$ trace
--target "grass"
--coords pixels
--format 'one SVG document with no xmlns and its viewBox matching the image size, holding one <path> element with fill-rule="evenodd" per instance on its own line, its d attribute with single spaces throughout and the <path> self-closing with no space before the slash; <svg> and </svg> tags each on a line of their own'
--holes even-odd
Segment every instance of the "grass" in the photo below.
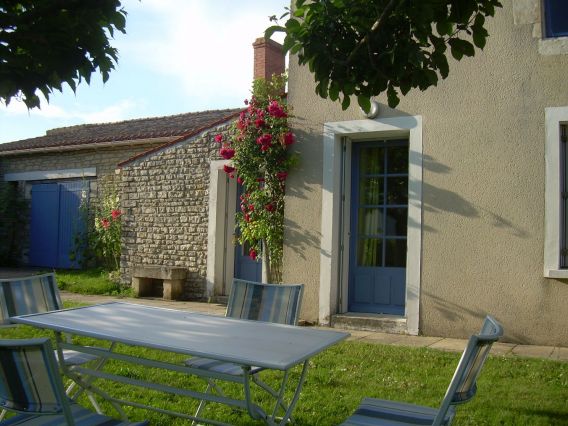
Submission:
<svg viewBox="0 0 568 426">
<path fill-rule="evenodd" d="M 441 401 L 457 364 L 460 354 L 444 352 L 422 348 L 411 348 L 354 342 L 345 342 L 329 349 L 311 360 L 309 372 L 298 404 L 294 413 L 295 424 L 299 426 L 337 425 L 352 413 L 362 399 L 368 396 L 403 401 L 437 407 Z M 548 360 L 496 356 L 489 358 L 478 382 L 479 391 L 473 401 L 458 408 L 455 425 L 568 425 L 568 363 Z M 107 272 L 97 269 L 83 271 L 57 270 L 57 280 L 61 289 L 82 294 L 130 295 L 130 291 L 110 279 Z M 198 406 L 196 401 L 119 384 L 101 382 L 97 385 L 117 397 L 137 401 L 192 414 Z M 136 378 L 143 378 L 186 388 L 205 389 L 203 382 L 189 376 L 110 361 L 105 368 L 110 372 Z M 238 425 L 260 424 L 244 414 L 216 404 L 208 404 L 207 415 L 226 422 Z M 152 425 L 187 425 L 188 421 L 153 412 L 125 407 L 132 420 L 149 419 Z M 120 345 L 119 350 L 131 354 L 179 363 L 183 362 L 183 356 Z M 0 329 L 0 338 L 26 338 L 50 335 L 44 331 L 24 326 Z M 262 372 L 264 381 L 275 383 L 279 377 L 276 372 Z M 77 338 L 83 344 L 102 344 L 91 339 Z M 106 413 L 112 415 L 116 414 L 108 404 L 102 403 Z M 227 385 L 229 393 L 239 395 L 240 389 Z M 267 402 L 263 394 L 255 395 L 262 404 Z M 299 378 L 299 371 L 293 371 L 292 380 Z M 79 305 L 67 302 L 66 308 Z M 88 401 L 81 401 L 85 406 L 89 406 Z"/>
<path fill-rule="evenodd" d="M 112 274 L 102 269 L 90 269 L 88 270 L 60 270 L 56 271 L 56 276 L 59 288 L 68 291 L 75 293 L 93 295 L 109 295 L 129 297 L 133 295 L 132 291 L 130 287 L 119 284 L 117 279 Z"/>
<path fill-rule="evenodd" d="M 312 359 L 309 372 L 298 404 L 294 413 L 295 424 L 299 426 L 336 425 L 345 419 L 365 396 L 411 402 L 435 407 L 439 405 L 459 359 L 459 354 L 420 348 L 411 348 L 344 341 Z M 454 425 L 568 425 L 568 363 L 546 360 L 496 356 L 489 358 L 478 382 L 478 394 L 471 402 L 460 407 Z M 194 400 L 154 392 L 119 384 L 112 384 L 99 381 L 98 385 L 117 397 L 140 401 L 193 414 L 197 404 Z M 104 369 L 114 373 L 136 378 L 142 378 L 182 387 L 202 390 L 206 387 L 201 380 L 185 375 L 112 361 Z M 237 425 L 257 425 L 247 415 L 216 404 L 209 404 L 206 409 L 209 416 Z M 157 413 L 126 407 L 132 420 L 148 419 L 152 425 L 186 425 L 189 421 Z M 183 356 L 122 345 L 118 350 L 131 354 L 179 363 L 183 361 Z M 0 329 L 0 338 L 25 338 L 46 335 L 43 331 L 24 326 Z M 262 373 L 267 382 L 276 383 L 279 373 L 267 371 Z M 225 387 L 229 393 L 237 395 L 241 390 L 229 385 Z M 83 344 L 102 344 L 91 339 L 77 338 Z M 255 394 L 263 404 L 267 402 L 262 393 Z M 107 414 L 114 415 L 113 410 L 107 405 L 103 405 Z M 298 379 L 299 371 L 294 370 L 292 380 Z M 65 304 L 70 308 L 77 304 Z M 81 401 L 87 407 L 89 402 Z"/>
</svg>

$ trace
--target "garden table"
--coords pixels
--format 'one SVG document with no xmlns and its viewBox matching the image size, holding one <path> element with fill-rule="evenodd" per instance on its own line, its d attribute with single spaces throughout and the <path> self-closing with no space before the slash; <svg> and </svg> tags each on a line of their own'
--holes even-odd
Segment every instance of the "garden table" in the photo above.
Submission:
<svg viewBox="0 0 568 426">
<path fill-rule="evenodd" d="M 298 400 L 307 372 L 309 359 L 329 347 L 348 337 L 348 333 L 224 317 L 120 302 L 102 304 L 10 318 L 14 322 L 55 331 L 58 351 L 69 349 L 97 355 L 101 359 L 98 365 L 90 368 L 79 366 L 69 367 L 61 362 L 62 371 L 81 386 L 109 401 L 122 416 L 126 417 L 120 406 L 126 405 L 153 410 L 211 424 L 227 424 L 211 419 L 206 419 L 143 404 L 139 402 L 117 399 L 94 385 L 94 379 L 105 379 L 164 392 L 225 404 L 247 410 L 252 419 L 262 420 L 269 425 L 287 423 Z M 195 375 L 205 379 L 211 378 L 241 384 L 244 390 L 244 398 L 240 399 L 196 390 L 176 388 L 167 384 L 151 382 L 115 374 L 104 371 L 104 363 L 109 359 Z M 115 350 L 117 343 L 234 363 L 242 366 L 243 374 L 238 376 L 208 371 L 168 362 L 134 356 Z M 251 392 L 251 376 L 250 371 L 253 366 L 282 371 L 282 380 L 277 391 L 273 393 L 274 407 L 266 411 L 254 401 Z M 91 337 L 109 342 L 109 349 L 80 345 L 69 343 L 62 337 L 62 333 Z M 284 401 L 284 393 L 289 380 L 290 369 L 298 365 L 303 365 L 290 401 Z M 282 417 L 276 417 L 280 409 L 285 412 Z"/>
</svg>

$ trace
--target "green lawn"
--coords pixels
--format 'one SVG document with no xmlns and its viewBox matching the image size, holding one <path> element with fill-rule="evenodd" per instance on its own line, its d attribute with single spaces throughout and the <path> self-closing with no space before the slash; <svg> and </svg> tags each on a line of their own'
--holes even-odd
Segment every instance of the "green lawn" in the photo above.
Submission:
<svg viewBox="0 0 568 426">
<path fill-rule="evenodd" d="M 359 342 L 345 342 L 329 349 L 312 360 L 306 382 L 294 416 L 297 425 L 336 425 L 348 416 L 364 396 L 370 396 L 435 406 L 440 403 L 460 355 L 428 349 L 378 345 Z M 473 401 L 459 408 L 455 425 L 568 425 L 568 363 L 545 360 L 508 357 L 489 357 L 478 383 L 478 394 Z M 100 382 L 101 387 L 116 396 L 127 399 L 142 400 L 161 407 L 166 407 L 193 413 L 197 403 L 189 399 L 157 393 L 121 385 Z M 184 375 L 135 366 L 109 362 L 106 368 L 110 371 L 131 377 L 151 379 L 178 386 L 204 389 L 205 385 L 196 379 Z M 208 404 L 208 414 L 220 420 L 239 425 L 257 424 L 244 414 L 216 404 Z M 189 421 L 176 419 L 157 413 L 127 408 L 132 420 L 149 419 L 152 425 L 188 425 Z M 0 329 L 0 338 L 21 338 L 44 335 L 46 333 L 24 326 Z M 154 357 L 178 363 L 185 357 L 124 346 L 119 349 L 128 353 Z M 274 383 L 277 373 L 263 372 L 263 378 Z M 86 344 L 98 343 L 89 339 L 79 339 Z M 229 387 L 228 393 L 239 393 L 238 389 Z M 113 410 L 104 404 L 108 414 L 114 415 Z M 294 371 L 293 380 L 298 377 L 300 371 Z"/>
<path fill-rule="evenodd" d="M 87 270 L 60 270 L 56 271 L 56 277 L 59 289 L 81 294 L 102 295 L 118 295 L 131 296 L 132 294 L 130 287 L 121 285 L 114 280 L 110 279 L 107 271 L 100 269 L 91 269 Z"/>
</svg>

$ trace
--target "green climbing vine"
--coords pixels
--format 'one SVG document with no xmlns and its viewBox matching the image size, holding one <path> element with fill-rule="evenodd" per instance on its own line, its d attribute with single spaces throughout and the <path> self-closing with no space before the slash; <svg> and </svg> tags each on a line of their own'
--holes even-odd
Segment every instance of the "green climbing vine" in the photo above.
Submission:
<svg viewBox="0 0 568 426">
<path fill-rule="evenodd" d="M 282 261 L 285 187 L 288 171 L 295 161 L 295 156 L 290 153 L 290 147 L 295 141 L 295 137 L 288 127 L 289 112 L 285 97 L 286 76 L 276 76 L 268 81 L 261 79 L 254 81 L 251 99 L 245 101 L 247 107 L 225 136 L 220 134 L 215 137 L 216 141 L 221 144 L 220 155 L 232 162 L 224 167 L 225 172 L 243 186 L 240 202 L 240 211 L 236 215 L 236 238 L 241 245 L 249 248 L 249 256 L 254 260 L 264 259 L 268 269 L 268 279 L 272 282 L 280 282 Z"/>
</svg>

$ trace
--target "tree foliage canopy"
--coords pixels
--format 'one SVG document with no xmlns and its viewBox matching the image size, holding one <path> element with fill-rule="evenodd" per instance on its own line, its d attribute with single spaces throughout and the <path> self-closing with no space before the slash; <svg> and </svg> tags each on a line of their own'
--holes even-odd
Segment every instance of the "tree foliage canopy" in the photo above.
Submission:
<svg viewBox="0 0 568 426">
<path fill-rule="evenodd" d="M 77 84 L 84 80 L 89 84 L 91 74 L 99 70 L 104 81 L 108 80 L 110 72 L 114 67 L 118 57 L 117 50 L 110 45 L 109 38 L 113 37 L 115 30 L 125 33 L 126 13 L 122 8 L 120 0 L 0 0 L 0 99 L 8 104 L 12 98 L 21 98 L 28 108 L 39 107 L 40 101 L 37 95 L 37 90 L 41 91 L 47 99 L 54 89 L 62 91 L 62 83 L 66 83 L 75 91 Z"/>
<path fill-rule="evenodd" d="M 288 18 L 284 25 L 274 25 L 266 30 L 267 38 L 277 31 L 285 32 L 284 49 L 298 55 L 300 65 L 307 64 L 316 81 L 316 93 L 322 97 L 341 101 L 343 109 L 348 109 L 351 95 L 357 96 L 359 105 L 367 112 L 370 108 L 370 98 L 386 92 L 389 106 L 394 107 L 399 103 L 399 94 L 405 95 L 412 89 L 424 90 L 449 75 L 448 50 L 457 61 L 466 56 L 474 56 L 476 47 L 483 50 L 489 33 L 485 29 L 486 17 L 494 15 L 496 7 L 501 7 L 499 0 L 316 0 L 312 1 L 296 0 L 294 8 L 279 19 Z"/>
</svg>

